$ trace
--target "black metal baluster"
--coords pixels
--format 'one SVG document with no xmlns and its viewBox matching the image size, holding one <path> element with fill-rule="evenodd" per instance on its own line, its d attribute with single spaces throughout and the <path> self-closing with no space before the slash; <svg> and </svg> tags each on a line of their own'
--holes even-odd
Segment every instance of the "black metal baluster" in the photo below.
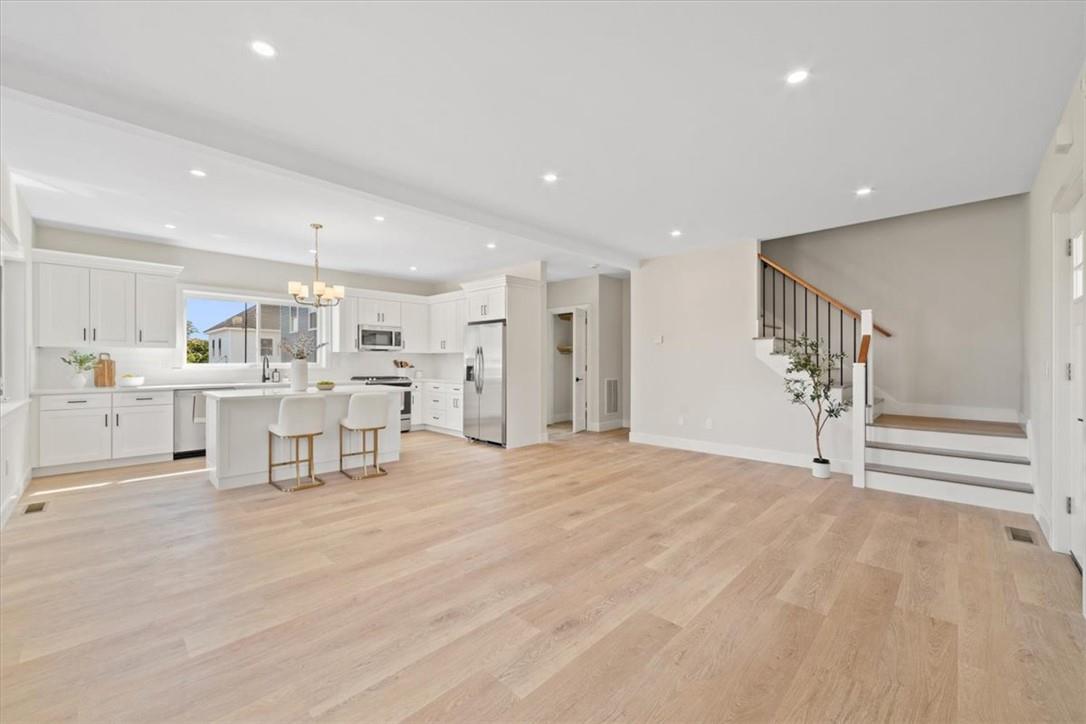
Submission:
<svg viewBox="0 0 1086 724">
<path fill-rule="evenodd" d="M 797 335 L 798 325 L 796 321 L 796 300 L 797 286 L 795 280 L 793 280 L 793 343 L 794 345 L 797 339 Z"/>
<path fill-rule="evenodd" d="M 856 362 L 858 358 L 857 337 L 857 319 L 853 317 L 853 361 Z"/>
<path fill-rule="evenodd" d="M 761 280 L 762 292 L 762 308 L 761 312 L 762 322 L 762 332 L 761 336 L 765 338 L 766 325 L 765 321 L 766 313 L 766 295 L 765 274 L 767 266 L 764 260 L 761 264 L 761 270 L 762 276 Z"/>
<path fill-rule="evenodd" d="M 841 356 L 840 364 L 841 363 L 839 376 L 842 389 L 844 385 L 844 366 L 843 361 L 844 357 L 843 352 L 843 310 L 839 310 L 839 353 Z"/>
<path fill-rule="evenodd" d="M 808 303 L 809 291 L 805 286 L 805 303 L 804 308 L 805 312 L 804 327 L 804 337 L 806 338 L 808 335 Z"/>
<path fill-rule="evenodd" d="M 772 302 L 774 339 L 776 336 L 776 277 L 777 273 L 775 269 L 771 273 L 772 285 Z"/>
</svg>

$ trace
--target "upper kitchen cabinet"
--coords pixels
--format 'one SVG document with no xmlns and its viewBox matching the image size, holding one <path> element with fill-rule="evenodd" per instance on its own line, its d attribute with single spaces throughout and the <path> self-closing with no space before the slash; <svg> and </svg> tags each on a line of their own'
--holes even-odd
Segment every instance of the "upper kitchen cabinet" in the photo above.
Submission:
<svg viewBox="0 0 1086 724">
<path fill-rule="evenodd" d="M 38 249 L 35 253 L 36 283 L 36 344 L 41 347 L 132 346 L 174 347 L 176 343 L 177 311 L 176 280 L 181 267 Z"/>
<path fill-rule="evenodd" d="M 395 327 L 401 326 L 401 302 L 379 299 L 359 298 L 358 303 L 359 324 Z"/>
<path fill-rule="evenodd" d="M 425 353 L 429 351 L 430 337 L 430 306 L 424 303 L 408 302 L 399 303 L 402 337 L 403 353 Z"/>
<path fill-rule="evenodd" d="M 173 347 L 176 343 L 177 325 L 177 286 L 175 277 L 141 273 L 136 275 L 136 343 L 141 346 Z"/>
<path fill-rule="evenodd" d="M 467 322 L 476 322 L 502 320 L 506 318 L 506 291 L 504 286 L 493 287 L 469 291 L 467 297 L 468 305 Z"/>
<path fill-rule="evenodd" d="M 458 298 L 451 298 L 433 302 L 431 306 L 431 318 L 429 352 L 437 353 L 459 353 L 463 351 L 464 326 L 466 322 L 466 301 L 462 296 Z"/>
</svg>

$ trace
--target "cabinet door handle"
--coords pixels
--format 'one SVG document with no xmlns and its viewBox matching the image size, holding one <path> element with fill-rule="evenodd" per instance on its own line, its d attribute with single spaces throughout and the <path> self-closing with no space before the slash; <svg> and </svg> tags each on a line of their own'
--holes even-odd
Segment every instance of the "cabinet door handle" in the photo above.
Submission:
<svg viewBox="0 0 1086 724">
<path fill-rule="evenodd" d="M 87 329 L 85 328 L 83 328 L 83 341 L 86 341 L 87 339 Z"/>
<path fill-rule="evenodd" d="M 92 340 L 96 341 L 96 328 L 93 328 L 92 331 Z"/>
<path fill-rule="evenodd" d="M 116 413 L 115 416 L 115 424 L 118 428 L 119 426 L 119 413 Z"/>
<path fill-rule="evenodd" d="M 109 424 L 108 413 L 104 413 L 104 426 L 108 428 Z"/>
<path fill-rule="evenodd" d="M 139 330 L 139 342 L 142 342 L 142 330 L 143 329 Z"/>
</svg>

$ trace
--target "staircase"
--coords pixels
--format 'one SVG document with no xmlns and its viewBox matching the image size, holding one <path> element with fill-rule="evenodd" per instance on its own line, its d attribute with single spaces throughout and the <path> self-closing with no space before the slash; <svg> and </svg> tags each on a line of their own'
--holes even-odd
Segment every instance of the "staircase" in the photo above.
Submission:
<svg viewBox="0 0 1086 724">
<path fill-rule="evenodd" d="M 1034 506 L 1028 440 L 1021 424 L 890 414 L 883 399 L 877 395 L 874 380 L 874 341 L 877 336 L 891 337 L 891 332 L 875 324 L 869 309 L 859 313 L 760 253 L 761 311 L 758 336 L 754 338 L 756 357 L 783 377 L 787 377 L 788 351 L 797 339 L 807 336 L 825 341 L 831 349 L 845 355 L 846 363 L 831 373 L 831 396 L 853 403 L 853 481 L 855 486 L 1032 514 Z"/>
</svg>

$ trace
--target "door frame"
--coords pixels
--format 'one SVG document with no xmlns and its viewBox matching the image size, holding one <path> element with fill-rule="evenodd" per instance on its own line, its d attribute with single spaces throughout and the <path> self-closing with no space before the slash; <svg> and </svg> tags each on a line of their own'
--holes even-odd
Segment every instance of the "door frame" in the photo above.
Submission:
<svg viewBox="0 0 1086 724">
<path fill-rule="evenodd" d="M 546 309 L 545 339 L 544 370 L 545 409 L 544 418 L 549 426 L 551 404 L 553 403 L 554 385 L 554 356 L 552 351 L 555 344 L 553 321 L 554 316 L 565 313 L 572 313 L 576 310 L 583 310 L 588 318 L 588 325 L 591 329 L 591 317 L 592 313 L 590 303 L 550 308 Z M 591 335 L 586 335 L 586 363 L 587 367 L 585 383 L 586 419 L 591 401 L 590 385 L 591 376 L 594 372 L 591 366 L 589 351 L 591 347 Z"/>
</svg>

